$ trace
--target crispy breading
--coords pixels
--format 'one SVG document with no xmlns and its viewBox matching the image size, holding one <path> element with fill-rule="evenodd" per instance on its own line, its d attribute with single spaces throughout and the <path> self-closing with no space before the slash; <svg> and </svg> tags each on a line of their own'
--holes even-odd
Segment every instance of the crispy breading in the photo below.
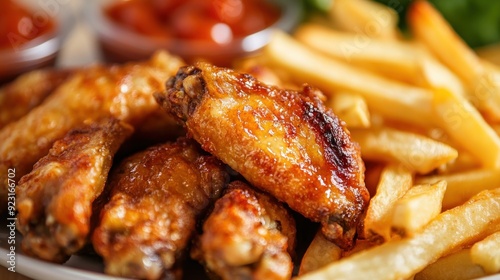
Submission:
<svg viewBox="0 0 500 280">
<path fill-rule="evenodd" d="M 267 194 L 256 191 L 241 181 L 234 181 L 229 186 L 227 191 L 216 203 L 214 209 L 203 225 L 203 231 L 198 242 L 192 250 L 192 256 L 200 261 L 212 272 L 217 274 L 223 279 L 290 279 L 293 267 L 292 257 L 294 253 L 296 228 L 294 219 L 285 207 L 278 201 Z"/>
<path fill-rule="evenodd" d="M 183 67 L 167 83 L 167 88 L 165 92 L 154 94 L 157 100 L 165 110 L 173 114 L 180 120 L 184 122 L 189 135 L 201 144 L 203 148 L 219 158 L 240 174 L 254 186 L 268 192 L 311 220 L 322 223 L 322 230 L 327 238 L 346 248 L 351 247 L 356 230 L 369 199 L 369 194 L 364 184 L 364 165 L 360 155 L 359 147 L 352 141 L 344 123 L 322 104 L 317 93 L 313 88 L 305 86 L 302 91 L 285 90 L 261 83 L 247 74 L 240 74 L 228 69 L 220 68 L 204 63 L 199 63 L 194 66 Z"/>
<path fill-rule="evenodd" d="M 101 212 L 99 225 L 94 232 L 92 240 L 95 249 L 104 259 L 106 273 L 119 276 L 146 279 L 153 279 L 174 277 L 178 279 L 181 273 L 179 263 L 191 237 L 194 233 L 197 219 L 207 206 L 220 195 L 223 188 L 227 185 L 229 178 L 225 165 L 213 156 L 204 154 L 195 141 L 180 138 L 174 143 L 168 143 L 152 147 L 128 157 L 115 169 L 110 178 L 109 185 L 111 193 L 110 200 Z"/>
<path fill-rule="evenodd" d="M 164 52 L 158 52 L 149 61 L 120 65 L 106 66 L 98 65 L 76 71 L 74 75 L 60 86 L 45 102 L 31 111 L 24 117 L 0 130 L 0 202 L 6 199 L 7 172 L 8 168 L 15 168 L 16 174 L 16 180 L 31 170 L 34 163 L 46 154 L 54 142 L 65 135 L 69 130 L 82 124 L 91 122 L 104 117 L 114 117 L 129 123 L 135 127 L 140 127 L 149 116 L 156 113 L 160 110 L 151 93 L 164 89 L 164 83 L 178 68 L 182 63 L 179 59 Z"/>
<path fill-rule="evenodd" d="M 34 70 L 20 76 L 10 83 L 3 85 L 0 89 L 0 129 L 25 115 L 31 110 L 40 104 L 61 84 L 72 74 L 73 70 L 69 69 L 65 69 L 61 70 L 57 69 L 42 69 L 40 70 Z"/>
<path fill-rule="evenodd" d="M 90 223 L 93 202 L 102 193 L 115 154 L 123 142 L 133 131 L 132 127 L 115 119 L 105 119 L 96 123 L 70 131 L 66 136 L 55 142 L 48 155 L 39 160 L 34 166 L 33 171 L 22 177 L 16 190 L 18 217 L 18 230 L 23 234 L 22 247 L 24 252 L 42 259 L 54 262 L 62 262 L 85 245 L 90 229 Z"/>
</svg>

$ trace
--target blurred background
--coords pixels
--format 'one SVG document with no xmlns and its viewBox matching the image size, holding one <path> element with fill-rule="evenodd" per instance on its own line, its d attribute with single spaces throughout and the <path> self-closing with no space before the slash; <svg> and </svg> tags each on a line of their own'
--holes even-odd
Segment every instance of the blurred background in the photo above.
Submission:
<svg viewBox="0 0 500 280">
<path fill-rule="evenodd" d="M 59 11 L 67 15 L 63 22 L 64 34 L 61 48 L 56 61 L 56 66 L 69 67 L 79 66 L 105 59 L 99 44 L 98 35 L 102 35 L 106 32 L 116 35 L 116 30 L 108 31 L 99 17 L 92 11 L 117 2 L 140 2 L 142 1 L 70 0 L 46 0 L 42 1 L 28 0 L 16 0 L 13 2 L 27 3 L 37 10 L 39 19 L 45 13 L 52 17 L 60 18 Z M 497 43 L 500 39 L 500 0 L 430 0 L 441 12 L 461 37 L 473 48 L 479 48 Z M 288 19 L 279 26 L 287 31 L 291 31 L 299 22 L 315 17 L 327 16 L 334 2 L 330 0 L 293 0 L 289 1 L 271 1 L 288 7 Z M 399 16 L 398 26 L 402 29 L 402 34 L 406 34 L 405 14 L 411 0 L 375 0 L 394 9 Z M 151 26 L 151 20 L 138 12 L 134 13 L 122 8 L 122 17 L 128 19 L 126 23 L 122 18 L 122 24 L 132 26 L 137 21 L 142 22 L 143 27 Z M 206 3 L 211 2 L 217 3 L 220 10 L 225 13 L 231 12 L 231 6 L 238 2 L 250 4 L 252 1 L 219 0 L 217 1 L 197 1 Z M 168 7 L 195 1 L 161 0 L 148 0 L 158 7 L 164 7 L 166 12 Z M 3 9 L 0 14 L 5 13 L 0 18 L 0 27 L 7 28 L 8 9 Z M 187 14 L 180 19 L 181 24 L 185 29 L 193 18 Z M 264 39 L 260 38 L 251 38 L 256 44 L 254 48 L 261 46 Z M 259 11 L 254 11 L 251 17 L 255 18 L 266 11 L 261 8 Z M 132 40 L 132 45 L 141 45 L 144 40 Z M 184 51 L 187 47 L 181 46 L 176 51 Z M 202 22 L 209 26 L 209 22 L 205 18 Z M 206 31 L 197 31 L 200 36 Z M 189 9 L 193 10 L 196 5 L 192 5 Z M 134 26 L 137 30 L 142 26 Z M 8 31 L 0 29 L 0 31 L 5 33 Z M 34 1 L 39 4 L 33 6 Z M 155 28 L 149 28 L 150 32 Z M 218 32 L 224 32 L 223 28 Z M 12 0 L 2 0 L 7 2 Z M 225 54 L 229 53 L 225 50 Z"/>
<path fill-rule="evenodd" d="M 452 26 L 455 30 L 471 47 L 475 48 L 484 46 L 495 43 L 500 41 L 500 1 L 496 0 L 429 0 L 441 13 Z M 397 11 L 400 19 L 399 26 L 403 31 L 407 30 L 405 18 L 408 6 L 414 0 L 374 0 L 390 7 Z M 310 12 L 315 12 L 319 11 L 327 13 L 331 6 L 334 0 L 305 0 Z"/>
</svg>

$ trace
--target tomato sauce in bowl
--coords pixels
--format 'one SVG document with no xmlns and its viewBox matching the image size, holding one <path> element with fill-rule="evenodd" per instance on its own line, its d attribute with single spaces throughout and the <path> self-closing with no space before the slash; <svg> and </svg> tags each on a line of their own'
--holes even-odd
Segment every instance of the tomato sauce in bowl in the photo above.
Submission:
<svg viewBox="0 0 500 280">
<path fill-rule="evenodd" d="M 58 14 L 53 14 L 44 9 L 42 1 L 37 1 L 3 0 L 0 12 L 0 83 L 10 80 L 20 74 L 30 70 L 47 66 L 54 64 L 58 53 L 62 43 L 62 33 L 60 28 L 60 24 L 65 15 L 61 6 Z M 70 25 L 68 21 L 65 25 Z"/>
<path fill-rule="evenodd" d="M 55 23 L 51 18 L 42 19 L 38 19 L 44 23 L 38 22 L 35 24 L 36 19 L 34 13 L 29 10 L 25 7 L 12 0 L 4 0 L 0 10 L 0 50 L 4 51 L 9 49 L 12 50 L 16 50 L 26 44 L 42 35 L 54 32 Z"/>
<path fill-rule="evenodd" d="M 155 49 L 166 49 L 182 57 L 188 61 L 203 59 L 219 65 L 228 65 L 233 58 L 250 53 L 263 46 L 269 33 L 272 28 L 291 29 L 294 23 L 298 21 L 300 10 L 296 5 L 289 5 L 298 2 L 254 0 L 117 0 L 98 5 L 87 11 L 87 16 L 97 32 L 105 58 L 110 61 L 123 61 L 147 58 Z"/>
</svg>

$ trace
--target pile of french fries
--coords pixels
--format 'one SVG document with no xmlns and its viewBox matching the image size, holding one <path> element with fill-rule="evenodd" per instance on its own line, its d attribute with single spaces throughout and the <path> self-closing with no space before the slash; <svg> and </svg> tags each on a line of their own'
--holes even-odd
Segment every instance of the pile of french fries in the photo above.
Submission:
<svg viewBox="0 0 500 280">
<path fill-rule="evenodd" d="M 500 66 L 484 59 L 467 46 L 431 4 L 425 1 L 415 1 L 410 7 L 407 18 L 412 37 L 403 37 L 397 27 L 397 13 L 389 8 L 368 0 L 334 0 L 328 16 L 303 23 L 292 35 L 277 31 L 269 44 L 255 61 L 271 70 L 279 79 L 270 78 L 269 81 L 297 85 L 307 83 L 320 89 L 326 95 L 325 102 L 346 123 L 354 140 L 360 144 L 362 156 L 366 163 L 366 182 L 372 196 L 356 246 L 351 251 L 344 251 L 318 233 L 302 259 L 298 279 L 470 279 L 500 273 Z"/>
</svg>

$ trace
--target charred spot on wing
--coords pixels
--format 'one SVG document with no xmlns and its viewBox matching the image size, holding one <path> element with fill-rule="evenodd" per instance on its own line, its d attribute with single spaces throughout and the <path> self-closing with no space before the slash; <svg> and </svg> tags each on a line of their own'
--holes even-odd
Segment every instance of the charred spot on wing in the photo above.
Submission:
<svg viewBox="0 0 500 280">
<path fill-rule="evenodd" d="M 337 168 L 339 174 L 345 182 L 347 174 L 342 171 L 347 170 L 351 170 L 352 166 L 357 164 L 351 160 L 352 156 L 348 149 L 349 145 L 348 137 L 344 131 L 338 118 L 334 116 L 331 116 L 321 111 L 310 102 L 304 102 L 304 117 L 312 126 L 316 128 L 318 138 L 322 141 L 326 160 Z"/>
<path fill-rule="evenodd" d="M 155 93 L 154 96 L 158 104 L 160 104 L 165 110 L 181 120 L 184 121 L 193 113 L 207 90 L 206 89 L 206 83 L 201 74 L 201 69 L 194 66 L 184 66 L 179 69 L 176 75 L 167 80 L 166 85 L 166 90 L 161 93 Z"/>
<path fill-rule="evenodd" d="M 325 215 L 326 219 L 322 221 L 322 231 L 327 238 L 343 248 L 349 248 L 353 246 L 353 241 L 360 218 L 355 213 L 361 212 L 368 200 L 367 196 L 361 191 L 364 186 L 356 177 L 360 169 L 364 170 L 363 162 L 358 161 L 359 148 L 351 142 L 349 132 L 345 130 L 344 125 L 341 120 L 325 108 L 321 104 L 317 104 L 312 101 L 303 102 L 303 118 L 314 128 L 318 143 L 322 146 L 325 160 L 332 168 L 335 177 L 336 186 L 345 196 L 350 198 L 357 202 L 354 207 L 359 209 L 351 209 L 347 208 L 342 211 L 328 215 Z"/>
</svg>

